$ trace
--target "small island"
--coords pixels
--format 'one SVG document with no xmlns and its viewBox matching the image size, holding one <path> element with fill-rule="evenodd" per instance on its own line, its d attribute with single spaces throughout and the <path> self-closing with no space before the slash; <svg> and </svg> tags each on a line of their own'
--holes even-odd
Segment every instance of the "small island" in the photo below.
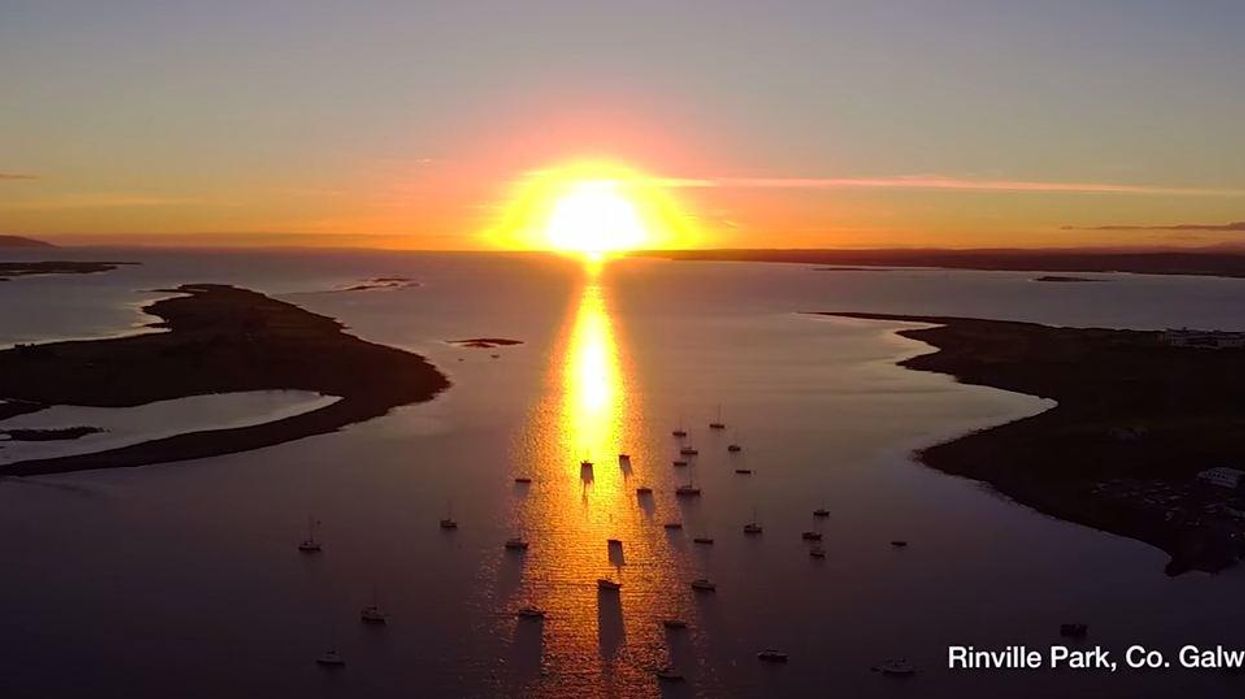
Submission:
<svg viewBox="0 0 1245 699">
<path fill-rule="evenodd" d="M 1076 276 L 1054 275 L 1047 275 L 1034 278 L 1034 282 L 1055 283 L 1091 283 L 1100 282 L 1105 280 Z"/>
<path fill-rule="evenodd" d="M 257 425 L 185 433 L 98 452 L 15 462 L 0 470 L 0 475 L 27 475 L 150 464 L 208 457 L 260 448 L 339 429 L 350 424 L 380 416 L 398 406 L 427 401 L 449 386 L 447 378 L 419 355 L 359 339 L 344 332 L 341 322 L 249 290 L 224 285 L 192 284 L 169 290 L 179 295 L 148 304 L 143 311 L 163 319 L 156 325 L 168 331 L 119 338 L 24 345 L 0 352 L 0 412 L 7 416 L 40 410 L 53 405 L 124 407 L 205 394 L 265 390 L 302 390 L 340 397 L 336 402 L 311 411 Z"/>
<path fill-rule="evenodd" d="M 0 261 L 0 281 L 7 281 L 12 278 L 26 276 L 60 274 L 86 274 L 112 271 L 122 265 L 137 264 L 128 262 L 35 261 L 31 262 Z"/>
<path fill-rule="evenodd" d="M 105 430 L 94 426 L 80 425 L 65 428 L 37 429 L 22 428 L 8 429 L 0 429 L 0 435 L 4 435 L 9 441 L 50 441 L 79 439 L 85 436 L 99 433 Z"/>
<path fill-rule="evenodd" d="M 1245 529 L 1245 498 L 1239 488 L 1224 485 L 1213 468 L 1245 464 L 1245 334 L 1064 328 L 1030 323 L 948 317 L 857 313 L 831 313 L 852 318 L 932 324 L 936 327 L 901 330 L 900 335 L 933 345 L 937 351 L 909 358 L 900 364 L 910 369 L 950 374 L 963 383 L 988 386 L 1055 400 L 1059 405 L 1037 415 L 973 433 L 918 451 L 919 460 L 942 471 L 987 482 L 1001 493 L 1046 514 L 1150 543 L 1172 556 L 1166 571 L 1173 576 L 1189 570 L 1218 571 L 1234 564 L 1243 553 L 1242 534 Z"/>
<path fill-rule="evenodd" d="M 339 289 L 342 291 L 355 292 L 360 291 L 393 290 L 416 288 L 420 286 L 419 282 L 406 277 L 374 277 L 363 280 L 361 282 Z"/>
<path fill-rule="evenodd" d="M 487 349 L 518 345 L 523 344 L 522 341 L 513 339 L 492 337 L 479 337 L 457 340 L 453 340 L 447 341 L 448 344 L 462 348 Z"/>
<path fill-rule="evenodd" d="M 885 272 L 894 271 L 894 269 L 886 267 L 872 267 L 850 266 L 830 266 L 826 267 L 816 267 L 813 271 L 828 272 Z"/>
</svg>

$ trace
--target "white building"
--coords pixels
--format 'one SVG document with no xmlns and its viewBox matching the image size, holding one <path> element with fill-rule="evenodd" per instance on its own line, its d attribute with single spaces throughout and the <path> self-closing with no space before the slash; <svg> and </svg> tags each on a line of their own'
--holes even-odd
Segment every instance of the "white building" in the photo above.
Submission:
<svg viewBox="0 0 1245 699">
<path fill-rule="evenodd" d="M 1234 490 L 1239 488 L 1245 475 L 1245 471 L 1239 469 L 1228 467 L 1216 467 L 1201 472 L 1197 474 L 1197 479 L 1202 482 L 1216 486 Z"/>
<path fill-rule="evenodd" d="M 1192 330 L 1187 328 L 1166 330 L 1160 335 L 1162 343 L 1177 347 L 1194 347 L 1214 349 L 1239 348 L 1245 347 L 1245 333 L 1235 332 Z"/>
</svg>

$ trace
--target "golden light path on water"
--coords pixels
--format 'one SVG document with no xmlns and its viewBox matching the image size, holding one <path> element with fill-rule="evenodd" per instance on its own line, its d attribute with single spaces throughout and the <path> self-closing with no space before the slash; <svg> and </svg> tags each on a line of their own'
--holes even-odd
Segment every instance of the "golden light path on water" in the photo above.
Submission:
<svg viewBox="0 0 1245 699">
<path fill-rule="evenodd" d="M 661 620 L 676 617 L 695 623 L 695 607 L 689 581 L 699 575 L 686 552 L 692 532 L 668 532 L 662 524 L 682 517 L 673 496 L 675 483 L 669 455 L 650 447 L 647 432 L 661 426 L 645 425 L 640 391 L 615 324 L 600 263 L 587 262 L 584 281 L 553 354 L 543 397 L 535 408 L 528 429 L 516 444 L 514 475 L 532 477 L 530 486 L 518 486 L 513 508 L 514 535 L 524 537 L 531 545 L 525 553 L 506 552 L 499 567 L 503 609 L 534 605 L 547 611 L 544 622 L 515 619 L 512 669 L 519 684 L 511 690 L 541 694 L 553 691 L 589 696 L 628 696 L 657 693 L 654 670 L 667 664 L 690 665 L 690 633 L 666 631 Z M 599 577 L 623 583 L 620 592 L 598 590 Z M 654 488 L 653 496 L 637 496 L 640 484 Z M 621 547 L 607 544 L 610 538 L 621 540 Z M 630 466 L 618 457 L 629 452 Z"/>
</svg>

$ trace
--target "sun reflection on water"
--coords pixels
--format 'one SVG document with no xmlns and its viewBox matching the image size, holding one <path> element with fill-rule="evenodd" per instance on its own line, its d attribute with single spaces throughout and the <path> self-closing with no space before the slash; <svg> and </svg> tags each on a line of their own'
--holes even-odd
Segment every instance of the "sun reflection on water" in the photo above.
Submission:
<svg viewBox="0 0 1245 699">
<path fill-rule="evenodd" d="M 602 462 L 622 451 L 622 441 L 628 397 L 623 388 L 623 378 L 611 320 L 606 308 L 598 276 L 594 277 L 584 288 L 576 312 L 565 360 L 566 374 L 564 379 L 561 422 L 564 426 L 562 433 L 565 444 L 589 459 Z"/>
<path fill-rule="evenodd" d="M 662 522 L 682 516 L 673 500 L 669 462 L 659 456 L 642 421 L 641 392 L 614 319 L 602 265 L 588 261 L 583 284 L 554 351 L 543 396 L 515 450 L 515 475 L 531 476 L 532 485 L 516 489 L 512 515 L 514 534 L 526 537 L 531 545 L 525 554 L 504 556 L 499 569 L 499 600 L 505 610 L 533 604 L 548 611 L 534 651 L 531 625 L 517 621 L 513 641 L 515 658 L 540 658 L 539 666 L 517 678 L 520 692 L 540 694 L 549 677 L 582 674 L 585 697 L 607 687 L 625 694 L 648 694 L 655 688 L 653 670 L 668 661 L 662 618 L 693 616 L 685 541 L 663 529 Z M 600 591 L 596 583 L 602 577 L 622 583 L 619 592 Z M 654 487 L 655 497 L 643 500 L 635 493 L 639 484 Z M 622 545 L 608 545 L 608 539 L 618 539 Z"/>
</svg>

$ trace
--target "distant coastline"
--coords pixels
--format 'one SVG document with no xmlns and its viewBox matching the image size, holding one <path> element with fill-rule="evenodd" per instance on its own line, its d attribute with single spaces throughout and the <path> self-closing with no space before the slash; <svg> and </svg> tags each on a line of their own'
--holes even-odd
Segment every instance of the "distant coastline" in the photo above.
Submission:
<svg viewBox="0 0 1245 699">
<path fill-rule="evenodd" d="M 123 265 L 132 265 L 138 263 L 126 262 L 46 261 L 21 262 L 11 261 L 0 261 L 0 281 L 7 281 L 15 277 L 42 275 L 69 274 L 87 274 L 105 272 L 114 270 Z"/>
<path fill-rule="evenodd" d="M 1121 272 L 1168 275 L 1186 275 L 1245 278 L 1245 251 L 1208 250 L 1106 251 L 1068 249 L 868 249 L 857 250 L 811 249 L 706 249 L 687 250 L 646 251 L 633 253 L 638 256 L 664 258 L 674 260 L 775 262 L 846 267 L 917 267 L 993 271 L 1072 273 L 1096 273 Z"/>
<path fill-rule="evenodd" d="M 1244 552 L 1241 533 L 1245 527 L 1245 501 L 1240 493 L 1202 484 L 1196 474 L 1212 467 L 1245 464 L 1245 348 L 1210 349 L 1169 344 L 1160 332 L 1052 327 L 1029 323 L 949 317 L 858 313 L 825 313 L 830 316 L 933 324 L 937 327 L 900 330 L 900 335 L 932 345 L 937 351 L 903 360 L 901 367 L 952 375 L 964 383 L 982 385 L 1056 400 L 1059 405 L 1040 414 L 976 432 L 916 452 L 920 461 L 939 470 L 983 481 L 1018 502 L 1054 516 L 1150 543 L 1172 556 L 1166 571 L 1174 575 L 1190 570 L 1217 571 L 1233 565 Z"/>
<path fill-rule="evenodd" d="M 448 379 L 422 357 L 402 350 L 371 343 L 345 333 L 340 322 L 253 291 L 225 285 L 193 284 L 170 290 L 180 295 L 151 303 L 143 310 L 162 319 L 163 332 L 108 339 L 22 345 L 0 352 L 0 415 L 34 412 L 53 405 L 124 407 L 198 395 L 263 390 L 301 390 L 341 397 L 336 402 L 316 410 L 257 425 L 187 433 L 94 453 L 16 462 L 0 469 L 0 475 L 27 475 L 150 464 L 200 458 L 251 450 L 336 430 L 353 423 L 381 416 L 398 406 L 430 400 L 450 385 Z"/>
</svg>

